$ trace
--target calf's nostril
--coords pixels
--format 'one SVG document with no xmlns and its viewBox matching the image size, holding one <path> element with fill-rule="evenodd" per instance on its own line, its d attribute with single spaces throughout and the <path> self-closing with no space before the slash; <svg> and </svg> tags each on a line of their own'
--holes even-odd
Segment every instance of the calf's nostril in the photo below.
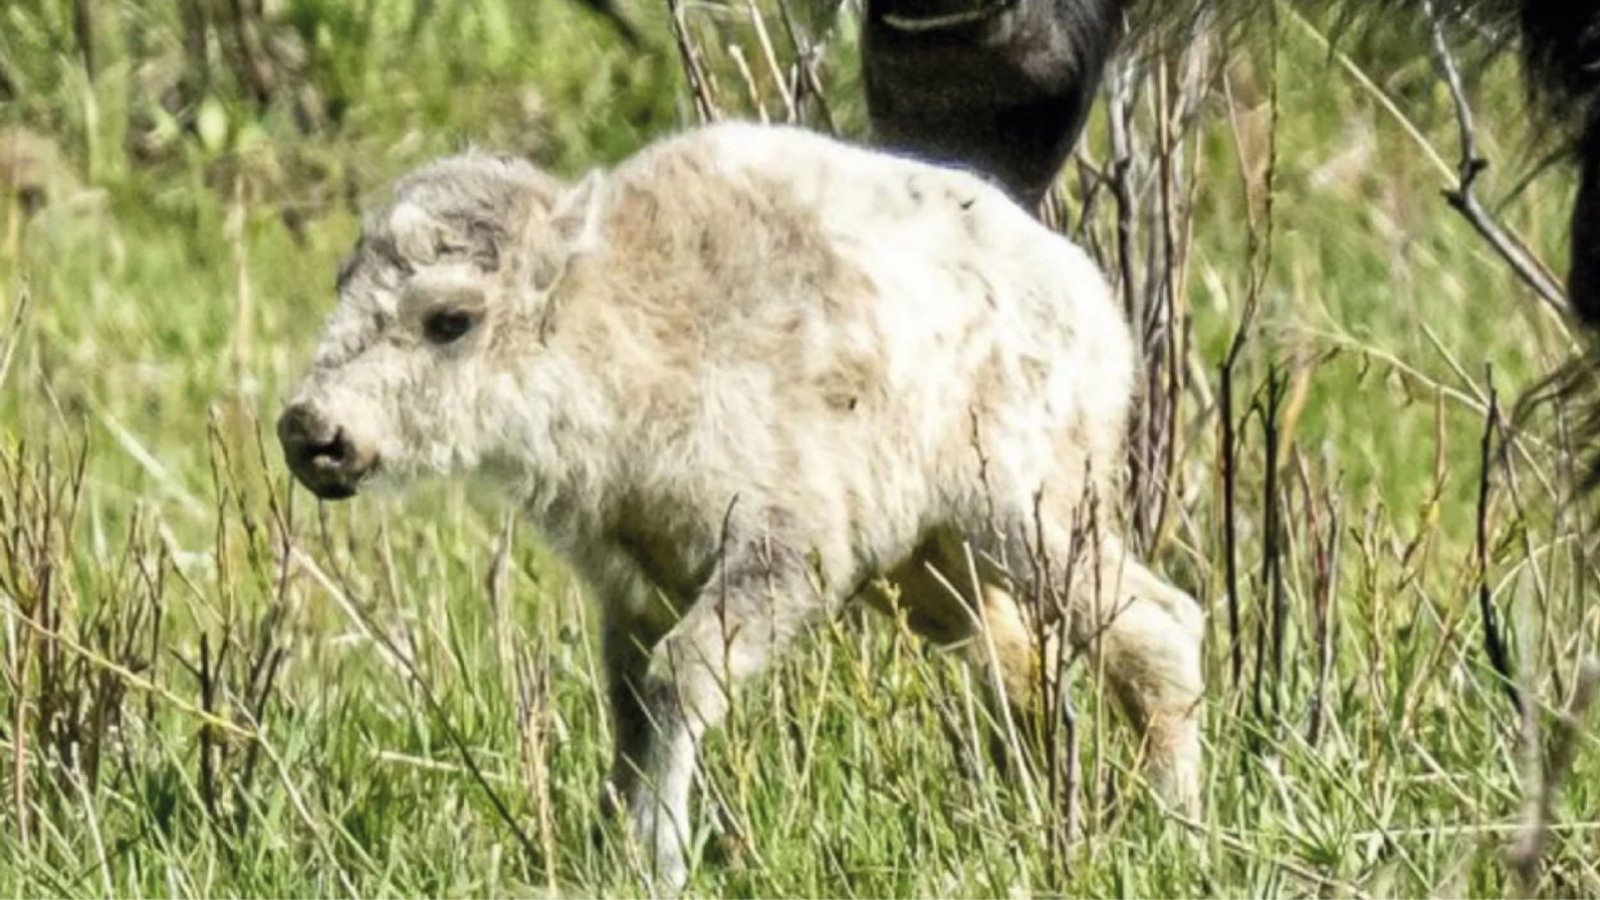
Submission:
<svg viewBox="0 0 1600 900">
<path fill-rule="evenodd" d="M 342 429 L 329 427 L 318 415 L 302 404 L 295 404 L 284 411 L 278 423 L 279 438 L 286 456 L 293 466 L 335 466 L 349 454 L 349 442 Z"/>
<path fill-rule="evenodd" d="M 336 429 L 331 439 L 322 442 L 308 441 L 305 448 L 305 454 L 310 461 L 325 468 L 337 468 L 345 464 L 351 457 L 351 443 L 346 437 L 342 429 Z"/>
</svg>

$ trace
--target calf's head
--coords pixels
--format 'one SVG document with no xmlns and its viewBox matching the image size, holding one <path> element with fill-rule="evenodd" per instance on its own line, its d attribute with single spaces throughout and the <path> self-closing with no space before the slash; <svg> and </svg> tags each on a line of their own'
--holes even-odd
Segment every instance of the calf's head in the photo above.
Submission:
<svg viewBox="0 0 1600 900">
<path fill-rule="evenodd" d="M 470 470 L 507 451 L 507 443 L 517 439 L 528 365 L 540 351 L 541 318 L 548 296 L 571 260 L 594 245 L 602 185 L 597 175 L 569 188 L 524 161 L 470 152 L 436 162 L 402 179 L 391 203 L 369 217 L 355 250 L 339 272 L 337 305 L 325 325 L 312 368 L 278 421 L 278 435 L 290 469 L 305 486 L 324 499 L 346 499 L 375 476 L 401 480 L 419 473 Z"/>
</svg>

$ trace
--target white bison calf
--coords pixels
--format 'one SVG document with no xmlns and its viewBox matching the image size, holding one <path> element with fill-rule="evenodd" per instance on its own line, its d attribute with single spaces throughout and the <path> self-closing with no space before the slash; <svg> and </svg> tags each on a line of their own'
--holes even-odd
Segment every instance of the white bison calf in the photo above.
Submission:
<svg viewBox="0 0 1600 900">
<path fill-rule="evenodd" d="M 1200 612 L 1196 603 L 1127 557 L 1092 502 L 1111 496 L 1133 381 L 1130 335 L 1101 275 L 1087 257 L 977 178 L 786 129 L 724 124 L 672 138 L 570 188 L 519 160 L 473 153 L 438 161 L 401 181 L 391 206 L 372 217 L 338 281 L 339 298 L 308 377 L 278 427 L 292 471 L 321 498 L 347 498 L 369 479 L 472 472 L 496 478 L 599 594 L 618 744 L 608 787 L 666 883 L 681 882 L 697 743 L 726 713 L 731 689 L 762 671 L 795 636 L 857 595 L 904 609 L 908 622 L 939 643 L 976 647 L 1017 709 L 1040 678 L 1041 621 L 1098 657 L 1113 692 L 1144 736 L 1151 781 L 1173 803 L 1192 810 L 1199 797 Z M 1092 544 L 1096 563 L 1064 590 L 1058 582 Z"/>
</svg>

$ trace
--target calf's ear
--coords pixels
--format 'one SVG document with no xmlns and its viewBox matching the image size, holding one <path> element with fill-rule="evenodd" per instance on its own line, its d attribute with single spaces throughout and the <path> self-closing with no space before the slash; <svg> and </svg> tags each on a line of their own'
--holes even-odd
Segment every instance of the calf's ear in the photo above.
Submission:
<svg viewBox="0 0 1600 900">
<path fill-rule="evenodd" d="M 536 289 L 543 291 L 551 290 L 567 271 L 574 260 L 597 250 L 603 245 L 603 209 L 607 187 L 605 175 L 599 170 L 592 170 L 576 185 L 561 191 L 551 208 L 547 226 L 551 236 L 547 251 L 535 266 L 532 280 Z"/>
<path fill-rule="evenodd" d="M 557 199 L 552 212 L 551 225 L 560 244 L 562 255 L 568 259 L 597 250 L 603 241 L 602 226 L 602 214 L 607 186 L 604 173 L 597 169 L 591 171 L 576 185 L 564 191 Z"/>
</svg>

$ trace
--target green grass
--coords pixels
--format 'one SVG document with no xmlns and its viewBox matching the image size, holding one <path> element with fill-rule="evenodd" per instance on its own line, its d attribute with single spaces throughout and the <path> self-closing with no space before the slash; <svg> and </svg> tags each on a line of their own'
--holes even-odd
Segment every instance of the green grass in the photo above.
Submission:
<svg viewBox="0 0 1600 900">
<path fill-rule="evenodd" d="M 636 859 L 594 805 L 609 752 L 593 620 L 581 588 L 522 525 L 503 553 L 503 509 L 464 487 L 322 507 L 292 486 L 269 435 L 273 414 L 307 358 L 364 199 L 405 168 L 469 142 L 526 151 L 564 175 L 611 162 L 682 123 L 689 108 L 664 22 L 639 15 L 653 46 L 629 52 L 604 24 L 567 3 L 441 5 L 407 43 L 412 4 L 290 5 L 315 46 L 314 83 L 343 109 L 338 125 L 304 136 L 281 106 L 259 111 L 225 78 L 207 96 L 224 118 L 220 137 L 164 126 L 131 61 L 171 58 L 177 5 L 106 2 L 106 63 L 91 87 L 50 4 L 20 2 L 0 15 L 0 60 L 29 89 L 0 115 L 54 136 L 94 194 L 10 219 L 0 253 L 0 445 L 0 886 L 6 895 L 640 894 Z M 1508 894 L 1520 891 L 1502 855 L 1529 791 L 1519 725 L 1483 652 L 1474 548 L 1486 364 L 1506 406 L 1574 345 L 1438 195 L 1446 182 L 1397 122 L 1290 20 L 1282 31 L 1275 232 L 1261 319 L 1235 381 L 1241 413 L 1275 362 L 1305 376 L 1305 397 L 1286 461 L 1284 581 L 1289 613 L 1284 672 L 1257 684 L 1265 460 L 1258 419 L 1241 424 L 1239 557 L 1246 679 L 1230 679 L 1215 415 L 1192 398 L 1180 507 L 1156 559 L 1211 609 L 1205 730 L 1209 769 L 1203 822 L 1170 822 L 1141 791 L 1132 742 L 1089 679 L 1076 691 L 1087 833 L 1068 842 L 1056 808 L 1030 815 L 1025 790 L 990 769 L 972 714 L 972 676 L 877 617 L 852 614 L 805 645 L 747 693 L 707 749 L 699 815 L 707 843 L 689 889 L 729 895 L 1014 895 Z M 1574 583 L 1575 507 L 1560 519 L 1540 477 L 1560 483 L 1564 461 L 1546 416 L 1492 483 L 1489 584 L 1545 733 L 1571 687 L 1575 661 L 1600 638 L 1600 615 Z M 1238 146 L 1265 118 L 1243 112 L 1241 139 L 1216 100 L 1205 128 L 1189 306 L 1210 391 L 1247 294 L 1250 245 Z M 1591 729 L 1562 788 L 1538 894 L 1600 894 L 1600 749 Z M 1453 118 L 1427 63 L 1363 46 L 1360 58 L 1449 161 L 1455 159 Z M 1317 663 L 1312 505 L 1326 541 L 1328 496 L 1339 505 L 1334 657 L 1320 742 L 1306 742 Z M 1474 92 L 1493 169 L 1481 189 L 1495 201 L 1534 156 L 1519 140 L 1514 73 L 1495 68 Z M 1544 176 L 1504 207 L 1503 220 L 1560 270 L 1568 181 Z M 863 132 L 848 28 L 830 52 L 833 110 L 847 132 Z M 1264 66 L 1233 66 L 1236 96 L 1261 96 Z M 164 143 L 145 157 L 120 150 L 130 131 L 150 127 Z M 722 38 L 761 58 L 751 30 L 728 13 Z M 725 106 L 740 106 L 740 81 L 724 78 Z M 1095 123 L 1089 152 L 1106 156 L 1103 123 Z M 26 299 L 20 333 L 9 312 Z"/>
</svg>

